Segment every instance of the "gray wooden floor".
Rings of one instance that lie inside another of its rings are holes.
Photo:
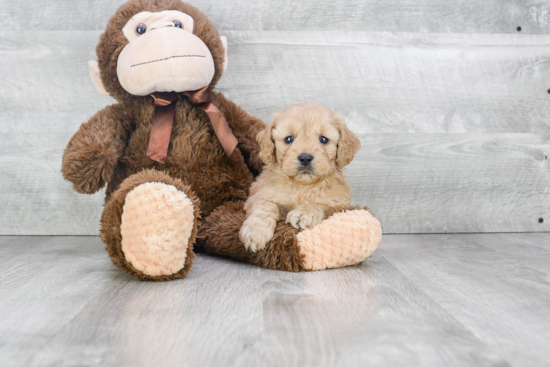
[[[533,234],[386,235],[380,248],[371,259],[358,266],[321,272],[297,274],[272,271],[200,254],[188,279],[167,283],[138,282],[118,270],[110,262],[97,237],[0,237],[0,366],[7,366],[264,366],[550,366],[550,233]]]

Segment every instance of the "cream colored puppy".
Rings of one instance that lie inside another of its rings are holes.
[[[250,196],[245,205],[247,217],[240,231],[240,239],[250,251],[255,252],[262,249],[273,237],[277,221],[286,217],[286,222],[299,229],[309,229],[320,223],[328,215],[334,212],[336,208],[350,205],[350,189],[345,180],[342,169],[349,164],[360,147],[360,141],[346,126],[341,117],[326,107],[315,104],[305,103],[291,106],[274,117],[266,129],[259,133],[257,138],[261,148],[260,156],[266,165],[260,175],[250,188]]]

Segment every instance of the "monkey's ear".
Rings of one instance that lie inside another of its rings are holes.
[[[88,62],[89,70],[90,77],[97,91],[100,95],[109,95],[109,94],[105,89],[101,80],[99,68],[98,63],[96,60],[92,60]]]
[[[227,51],[228,49],[227,44],[227,40],[225,36],[221,36],[220,38],[223,46],[224,48],[224,57],[223,68],[223,72],[225,72],[227,68],[228,64],[228,58]]]

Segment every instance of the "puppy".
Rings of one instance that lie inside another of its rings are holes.
[[[349,164],[360,147],[360,141],[346,126],[341,117],[326,107],[315,104],[305,103],[291,106],[274,117],[266,129],[259,133],[257,137],[261,149],[260,156],[266,165],[260,175],[250,188],[250,196],[245,205],[247,217],[238,235],[247,249],[253,252],[261,250],[273,237],[277,221],[286,217],[286,222],[299,229],[309,229],[320,223],[326,216],[331,214],[340,207],[350,206],[350,189],[345,180],[342,169]]]

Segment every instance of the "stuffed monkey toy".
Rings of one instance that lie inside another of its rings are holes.
[[[369,257],[379,244],[381,235],[380,225],[366,209],[344,208],[311,230],[300,231],[283,222],[278,223],[273,240],[262,250],[255,253],[249,252],[239,240],[239,230],[245,218],[243,207],[251,184],[262,167],[256,135],[265,128],[264,124],[213,89],[227,66],[227,43],[206,16],[194,7],[179,0],[130,0],[119,8],[110,20],[97,47],[98,61],[89,61],[90,75],[99,93],[111,95],[119,102],[100,111],[80,127],[68,144],[63,155],[62,173],[78,193],[93,194],[107,184],[104,210],[101,219],[100,236],[113,263],[138,279],[162,281],[186,277],[195,256],[194,248],[272,269],[291,271],[317,270],[355,264]]]

